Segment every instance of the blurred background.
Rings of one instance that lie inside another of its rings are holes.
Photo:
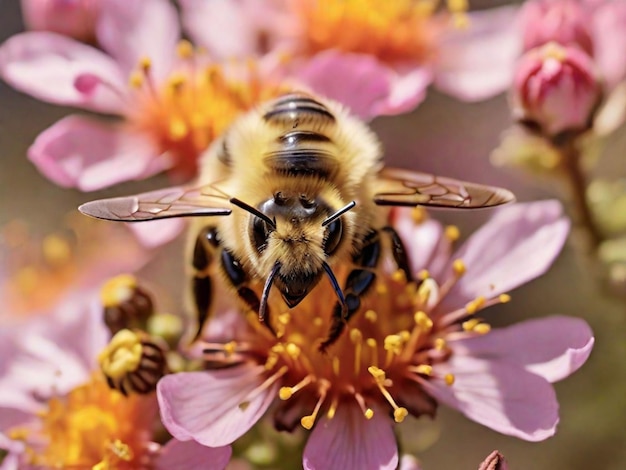
[[[505,455],[512,469],[626,469],[626,303],[608,295],[591,275],[587,265],[574,251],[570,243],[546,275],[511,293],[513,302],[486,310],[486,318],[495,326],[508,325],[521,320],[558,313],[586,318],[595,332],[596,344],[590,359],[580,371],[556,386],[561,408],[561,422],[556,436],[543,442],[529,443],[495,433],[442,406],[435,424],[428,419],[405,422],[401,427],[403,449],[417,453],[426,470],[473,469],[494,448]],[[511,123],[506,97],[502,96],[477,104],[466,104],[432,91],[414,113],[403,116],[377,119],[372,125],[386,146],[388,164],[509,188],[514,191],[521,202],[556,197],[555,188],[520,173],[492,167],[488,155],[498,145],[500,133]],[[86,194],[75,190],[59,188],[46,180],[26,158],[26,150],[38,134],[71,110],[49,105],[21,94],[0,82],[0,227],[17,218],[24,220],[34,234],[43,234],[62,228],[63,217],[87,200],[154,189],[169,185],[167,177],[156,177],[146,181],[119,185],[109,190]],[[182,245],[181,241],[168,245],[143,271],[146,280],[169,291],[171,310],[176,310],[183,287],[180,283],[183,270]],[[601,174],[626,176],[626,128],[611,137],[598,169]],[[0,42],[23,29],[18,0],[0,0]],[[488,212],[436,212],[434,216],[459,226],[465,237],[489,216]],[[473,1],[472,6],[484,7],[504,2]]]

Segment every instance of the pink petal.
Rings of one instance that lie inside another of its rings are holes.
[[[490,298],[511,290],[543,274],[550,266],[559,253],[568,235],[570,224],[568,219],[562,215],[562,206],[557,200],[512,205],[498,210],[488,222],[470,237],[457,253],[453,254],[453,259],[461,258],[468,269],[444,300],[444,305],[456,308],[479,296]]]
[[[145,247],[150,249],[155,248],[170,242],[183,232],[187,226],[186,220],[178,219],[171,219],[157,220],[133,224],[129,224],[129,228],[137,238],[140,243]]]
[[[311,60],[301,65],[295,66],[294,74],[297,79],[318,93],[327,97],[338,101],[349,107],[354,114],[365,119],[371,118],[377,115],[379,109],[384,106],[392,91],[393,71],[369,55],[344,53],[336,50],[328,50],[314,56]]]
[[[417,458],[411,455],[404,454],[406,455],[402,455],[398,469],[401,470],[423,470]]]
[[[373,419],[367,420],[356,403],[352,404],[341,403],[332,419],[325,416],[318,420],[307,442],[303,456],[303,466],[305,470],[343,469],[348,470],[372,469],[389,470],[396,469],[398,464],[398,454],[397,445],[393,431],[392,422],[387,413],[379,409],[375,409]]]
[[[94,48],[58,34],[46,32],[28,32],[12,36],[0,48],[0,76],[9,84],[19,90],[42,100],[57,104],[77,107],[109,113],[120,113],[124,107],[123,98],[127,88],[126,80],[119,67],[109,56]]]
[[[230,446],[220,447],[214,448],[203,446],[194,441],[180,441],[172,438],[163,448],[156,463],[156,470],[168,470],[172,469],[181,470],[192,470],[209,468],[212,470],[217,470],[224,469],[229,462],[232,451]]]
[[[145,178],[163,170],[167,167],[167,163],[143,137],[124,132],[121,127],[103,123],[92,118],[75,116],[67,116],[40,134],[28,151],[28,157],[46,177],[63,187],[76,187],[84,191],[97,190],[124,181]]]
[[[165,376],[158,384],[157,391],[163,424],[174,437],[181,440],[193,439],[202,444],[213,447],[228,445],[241,436],[256,423],[265,412],[276,396],[279,384],[275,383],[262,389],[264,366],[243,365],[231,369],[211,371],[179,373]]]
[[[429,219],[417,225],[411,215],[412,209],[404,208],[394,209],[392,225],[398,233],[406,248],[413,273],[417,273],[426,268],[434,278],[438,278],[450,256],[452,247],[449,239],[444,236],[442,224],[434,219]]]
[[[623,52],[626,48],[626,3],[618,1],[606,2],[595,11],[591,20],[595,51],[595,59],[602,73],[603,78],[611,88],[626,78],[626,56]]]
[[[17,470],[21,468],[20,463],[20,456],[25,450],[25,446],[23,442],[10,439],[2,433],[0,433],[0,449],[6,450],[8,453],[0,462],[0,470]]]
[[[372,115],[395,115],[405,113],[411,111],[425,99],[428,86],[433,82],[433,73],[431,68],[418,65],[406,67],[396,67],[392,76],[391,83],[390,92],[386,99],[373,109]]]
[[[181,36],[176,9],[168,0],[109,0],[101,4],[101,10],[96,29],[98,41],[120,64],[127,73],[136,68],[142,58],[148,58],[152,61],[151,72],[157,80],[161,80],[169,70],[175,58],[175,47]]]
[[[258,0],[180,0],[182,19],[185,31],[189,34],[195,43],[204,47],[214,59],[220,60],[259,55],[263,52],[260,48],[263,44],[260,37],[265,34],[265,21],[272,7],[271,2],[258,2]]]
[[[512,82],[515,61],[521,49],[521,35],[515,22],[519,7],[506,6],[477,12],[470,13],[470,24],[467,30],[460,30],[450,33],[441,45],[435,70],[435,85],[443,91],[465,101],[476,101],[488,98],[506,90]]]
[[[426,390],[439,401],[459,411],[469,418],[496,431],[530,441],[538,441],[546,439],[555,433],[558,422],[558,404],[552,385],[543,378],[520,367],[514,367],[511,363],[497,360],[486,360],[465,356],[453,355],[448,362],[434,366],[434,373],[438,378],[452,372],[455,378],[453,385],[447,386],[442,379],[426,380],[423,384]]]
[[[545,318],[529,320],[506,328],[496,329],[485,335],[456,341],[450,343],[456,353],[485,359],[494,358],[519,365],[551,382],[561,380],[574,372],[584,364],[591,352],[594,342],[593,333],[587,323],[581,319],[562,316],[552,316]]]

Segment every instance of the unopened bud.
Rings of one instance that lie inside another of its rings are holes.
[[[549,43],[542,47],[527,52],[518,62],[514,82],[512,101],[514,115],[519,121],[538,127],[544,135],[551,137],[566,131],[581,132],[589,128],[601,96],[601,85],[594,71],[594,65],[590,57],[580,49],[572,47],[562,47],[555,43]]]
[[[588,8],[578,0],[532,0],[525,3],[522,9],[521,20],[524,52],[551,42],[555,42],[563,46],[571,46],[578,47],[591,56],[593,55],[593,43],[591,34]]]
[[[166,374],[167,364],[165,353],[168,347],[159,339],[153,338],[143,332],[124,329],[116,334],[98,357],[98,361],[109,386],[125,395],[133,392],[141,394],[145,394],[155,390],[158,380]]]
[[[113,335],[119,331],[126,328],[135,329],[135,328],[144,329],[147,321],[154,313],[153,303],[150,295],[138,285],[135,276],[124,274],[115,277],[106,282],[101,290],[101,299],[104,309],[104,321]]]

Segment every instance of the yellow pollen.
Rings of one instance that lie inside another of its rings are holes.
[[[452,242],[457,241],[460,237],[460,231],[458,227],[454,225],[447,225],[444,232],[446,238]]]
[[[365,312],[365,318],[369,321],[373,323],[375,323],[377,320],[377,315],[376,311],[370,309]]]
[[[490,332],[491,328],[491,326],[487,323],[480,323],[474,327],[473,331],[479,334],[486,334]]]
[[[178,43],[177,48],[177,53],[179,57],[184,58],[189,58],[193,55],[194,51],[192,44],[187,40],[182,40]]]
[[[139,63],[140,69],[141,69],[146,72],[149,71],[152,65],[151,59],[148,57],[144,57],[140,59]]]
[[[169,122],[168,136],[174,141],[179,141],[183,139],[188,135],[189,129],[186,123],[182,119],[178,118],[174,118]]]
[[[383,346],[386,351],[390,351],[396,354],[400,354],[402,346],[404,342],[402,338],[399,334],[392,334],[394,335],[389,335],[385,337]]]
[[[506,303],[510,302],[511,298],[511,296],[507,294],[501,294],[500,296],[499,294],[498,300],[502,303]]]
[[[376,284],[376,290],[377,294],[381,295],[381,296],[386,294],[388,293],[388,289],[386,285],[384,283],[380,282]]]
[[[313,323],[316,327],[318,327],[322,326],[323,322],[323,319],[320,317],[318,316],[314,318]]]
[[[449,373],[444,376],[444,380],[446,384],[446,385],[451,386],[453,385],[455,381],[455,377],[454,374],[450,373]]]
[[[8,434],[7,435],[10,439],[15,440],[21,441],[26,440],[29,434],[29,433],[28,429],[19,427],[9,430]]]
[[[431,365],[425,364],[420,364],[413,369],[416,373],[421,374],[428,376],[431,376],[433,372],[433,368]]]
[[[410,339],[411,335],[411,334],[408,330],[404,330],[399,333],[400,338],[403,343],[405,343]]]
[[[475,313],[479,310],[485,305],[486,301],[485,297],[481,296],[480,296],[475,299],[469,302],[466,306],[466,310],[470,315]]]
[[[100,293],[102,303],[104,307],[115,307],[129,300],[132,296],[134,291],[137,286],[137,280],[133,275],[127,274],[121,274],[107,281],[103,286]]]
[[[144,82],[144,76],[142,72],[138,71],[133,71],[130,75],[129,80],[129,84],[132,88],[137,89],[141,88],[143,86]]]
[[[285,352],[285,347],[283,343],[277,343],[270,349],[274,352],[278,354],[283,354],[281,353]]]
[[[224,345],[224,351],[227,356],[232,356],[236,350],[237,344],[235,341],[230,341]]]
[[[471,331],[474,329],[476,325],[478,325],[480,321],[477,319],[473,318],[462,323],[462,327],[464,331]]]
[[[462,259],[455,259],[453,263],[453,267],[454,273],[458,276],[464,275],[466,271],[466,267]]]
[[[291,319],[291,316],[289,312],[284,312],[286,313],[283,313],[278,316],[278,320],[281,324],[286,325],[288,325]]]
[[[450,12],[455,13],[465,12],[467,11],[469,6],[468,4],[468,0],[447,0],[447,7]]]
[[[313,375],[308,375],[294,386],[290,387],[281,387],[279,391],[279,396],[281,400],[286,400],[290,398],[293,394],[297,392],[311,383],[313,379]]]
[[[406,408],[402,407],[399,407],[394,410],[394,418],[395,422],[400,423],[401,423],[408,414],[408,412]]]
[[[143,348],[139,336],[129,330],[125,329],[119,331],[111,340],[98,357],[98,361],[102,370],[105,375],[114,379],[120,379],[130,372],[137,370],[141,360]]]
[[[169,88],[169,92],[174,94],[180,92],[187,81],[187,77],[182,73],[178,73],[172,75],[168,80],[167,84]]]
[[[60,236],[52,234],[45,237],[43,241],[43,254],[46,262],[53,266],[58,266],[68,262],[71,257],[71,248],[68,242]]]
[[[293,343],[288,343],[286,347],[286,351],[287,353],[292,359],[297,360],[300,355],[301,351],[300,347]]]
[[[447,345],[447,343],[445,339],[443,338],[436,338],[434,342],[434,346],[436,350],[441,351],[445,349]]]
[[[333,372],[338,378],[340,375],[340,361],[339,357],[335,356],[332,359],[332,364]]]
[[[328,410],[327,415],[328,419],[332,419],[335,415],[339,402],[339,398],[338,396],[334,396],[331,404]]]
[[[406,276],[403,270],[399,269],[392,274],[391,279],[396,282],[399,283],[405,283],[406,281]]]
[[[417,273],[417,276],[418,280],[424,281],[430,277],[430,274],[428,270],[424,269]]]
[[[277,354],[275,353],[270,353],[267,358],[264,366],[266,370],[270,370],[274,368],[277,363],[279,358]]]
[[[418,225],[423,223],[428,217],[426,210],[422,207],[418,207],[420,206],[414,208],[411,212],[412,220],[413,218],[414,223]]]
[[[426,313],[422,311],[417,311],[414,316],[414,320],[416,324],[419,328],[425,332],[429,332],[433,325],[433,321]]]
[[[378,358],[377,343],[375,339],[373,338],[368,338],[366,341],[366,345],[370,348],[371,354],[371,361],[374,366],[378,366]]]
[[[364,413],[364,417],[368,420],[369,420],[374,416],[374,412],[371,408],[367,408],[365,412]]]

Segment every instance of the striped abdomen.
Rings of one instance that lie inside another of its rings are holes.
[[[274,143],[274,149],[265,155],[264,160],[268,167],[280,174],[293,175],[308,175],[329,178],[334,174],[338,165],[336,159],[333,155],[333,142],[323,130],[335,124],[335,115],[322,103],[310,96],[302,94],[290,94],[282,97],[273,102],[263,116],[265,122],[278,128],[281,132]]]

